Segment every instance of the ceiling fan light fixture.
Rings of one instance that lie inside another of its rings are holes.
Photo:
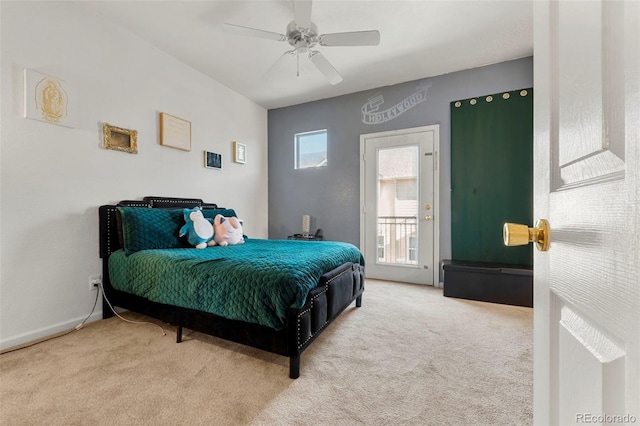
[[[312,0],[293,0],[295,19],[288,24],[285,35],[277,33],[231,24],[224,24],[223,29],[228,32],[279,41],[285,41],[292,46],[293,50],[284,53],[278,60],[266,73],[273,71],[275,65],[280,63],[292,54],[296,55],[296,76],[300,76],[300,54],[308,53],[309,60],[325,77],[333,85],[340,83],[344,79],[327,59],[320,52],[311,50],[315,45],[326,46],[374,46],[380,43],[380,33],[376,30],[333,33],[318,35],[318,29],[311,19]]]
[[[302,47],[313,47],[317,42],[317,27],[312,22],[308,28],[301,28],[297,25],[295,21],[291,21],[287,27],[286,39],[288,43],[292,46],[297,48]]]

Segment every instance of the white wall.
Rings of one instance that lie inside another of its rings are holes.
[[[83,6],[67,2],[2,2],[0,6],[1,24],[1,98],[0,182],[0,345],[2,349],[73,327],[89,315],[95,295],[88,286],[89,276],[101,273],[98,245],[98,206],[124,199],[138,199],[146,195],[197,197],[236,210],[245,221],[245,233],[251,237],[267,238],[267,114],[266,110],[148,44],[143,40],[91,13],[89,1]],[[75,87],[78,119],[74,129],[22,118],[22,68],[29,68],[61,79]],[[192,122],[192,151],[186,152],[159,145],[159,112],[166,112]],[[138,131],[138,155],[102,148],[102,122]],[[203,149],[223,154],[223,171],[203,168]],[[247,144],[247,164],[231,163],[233,139]],[[99,319],[100,303],[92,319]]]

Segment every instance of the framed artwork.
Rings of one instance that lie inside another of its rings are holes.
[[[222,169],[222,154],[206,151],[204,151],[204,167],[208,168],[220,170]]]
[[[137,145],[137,131],[125,129],[111,125],[107,123],[103,123],[103,148],[122,151],[134,154],[138,154]]]
[[[234,155],[233,157],[233,161],[237,163],[242,163],[242,164],[246,163],[246,145],[235,141],[233,143],[233,151]]]
[[[24,106],[23,117],[68,127],[75,127],[76,121],[76,114],[75,114],[77,98],[75,88],[69,83],[55,77],[24,68]]]
[[[191,122],[171,115],[166,113],[160,113],[160,144],[166,146],[186,151],[191,151]]]

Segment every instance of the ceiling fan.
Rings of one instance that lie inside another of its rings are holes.
[[[289,23],[284,34],[227,23],[223,24],[223,30],[230,33],[256,37],[289,43],[294,49],[285,52],[269,70],[267,74],[284,58],[296,57],[296,75],[300,76],[300,55],[307,54],[309,59],[332,85],[340,83],[343,79],[341,75],[325,57],[322,53],[316,50],[312,50],[316,45],[323,46],[374,46],[379,44],[381,34],[376,30],[319,34],[316,26],[311,20],[312,0],[294,0],[294,20]]]

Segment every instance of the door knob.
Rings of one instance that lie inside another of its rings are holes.
[[[534,228],[530,228],[526,225],[510,223],[505,223],[503,227],[503,241],[505,246],[512,246],[525,245],[531,242],[535,242],[539,251],[548,251],[550,244],[550,227],[548,221],[544,219],[540,219],[536,223]]]
[[[426,215],[425,218],[426,221],[430,221],[432,219],[432,215]]]

